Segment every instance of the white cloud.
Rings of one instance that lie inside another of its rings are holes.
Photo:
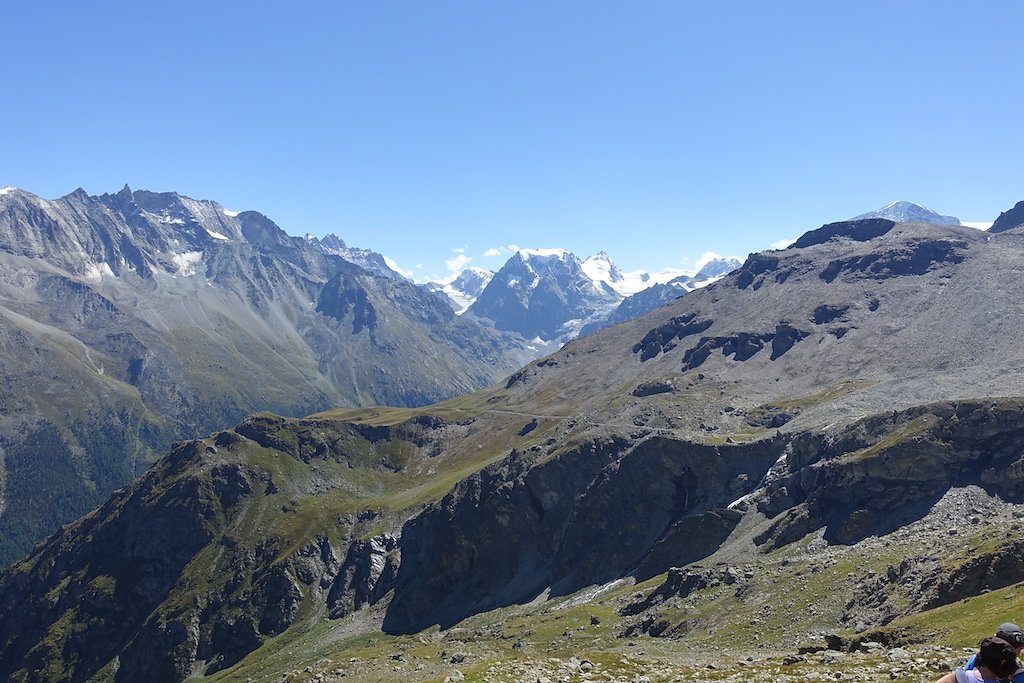
[[[736,255],[730,256],[723,256],[715,252],[709,251],[702,254],[696,261],[692,267],[687,267],[682,270],[672,269],[668,269],[655,273],[651,273],[652,277],[656,278],[655,281],[667,281],[672,277],[676,277],[680,275],[694,276],[706,265],[712,261],[722,259],[733,259],[743,262],[745,257]],[[684,266],[689,263],[689,259],[683,259],[682,263]]]
[[[789,239],[782,239],[772,243],[769,245],[769,249],[778,250],[786,249],[796,241],[796,238]]]
[[[385,255],[383,257],[385,262],[388,267],[404,276],[408,279],[413,279],[414,273],[412,270],[407,270],[403,269],[391,258]]]
[[[701,255],[694,266],[694,273],[699,272],[702,267],[713,260],[722,258],[720,255],[714,252],[708,251]]]
[[[433,274],[419,280],[422,282],[435,282],[443,285],[447,285],[456,279],[473,259],[473,257],[466,254],[467,247],[459,247],[450,249],[456,255],[444,262],[447,273],[444,275]]]
[[[468,263],[472,261],[472,257],[467,256],[462,250],[453,250],[456,251],[456,256],[445,261],[445,266],[449,273],[450,274],[456,274],[456,275],[462,271]]]
[[[483,253],[483,257],[492,258],[505,255],[510,255],[520,251],[520,246],[513,244],[506,245],[501,245],[489,248]]]
[[[981,230],[986,230],[990,229],[993,224],[993,221],[961,221],[961,225]]]

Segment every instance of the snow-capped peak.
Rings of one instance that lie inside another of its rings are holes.
[[[557,260],[564,260],[569,253],[567,250],[560,248],[537,248],[535,249],[519,249],[518,254],[526,261],[542,261],[554,259]]]
[[[481,278],[489,279],[493,276],[494,272],[478,266],[469,266],[462,271],[455,279],[456,281],[466,279],[471,275],[474,275]]]
[[[671,270],[653,274],[640,270],[624,272],[616,266],[606,252],[601,251],[586,259],[582,265],[582,269],[598,288],[604,286],[613,290],[623,298],[639,292],[655,284],[667,282],[681,274],[681,271]]]
[[[852,220],[857,220],[875,218],[882,218],[900,222],[913,222],[946,225],[960,225],[959,219],[955,217],[942,215],[924,206],[903,200],[897,200],[877,210],[856,216]]]
[[[465,269],[455,277],[447,282],[432,283],[435,288],[447,295],[454,305],[457,315],[461,315],[471,306],[486,287],[494,276],[494,272],[480,267],[471,266]]]
[[[623,279],[623,274],[613,262],[606,252],[601,251],[585,259],[582,265],[582,269],[590,278],[596,282],[604,282],[612,286]]]

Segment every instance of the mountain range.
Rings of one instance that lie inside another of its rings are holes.
[[[735,650],[744,661],[788,647],[794,654],[771,669],[777,677],[815,653],[906,642],[917,635],[937,643],[957,634],[985,634],[1024,604],[1012,586],[1024,578],[1020,516],[1024,516],[1024,402],[1020,397],[1024,351],[1011,333],[1024,319],[1015,273],[1024,272],[1024,234],[1011,214],[994,234],[958,226],[870,219],[829,224],[805,234],[788,249],[750,255],[737,271],[654,310],[569,343],[487,388],[426,407],[337,409],[298,419],[259,414],[175,446],[141,477],[84,518],[64,527],[0,577],[0,673],[14,680],[337,680],[463,680],[462,668],[480,680],[515,680],[517,662],[575,658],[573,673],[660,670],[672,652],[712,652],[719,667]],[[589,289],[546,285],[544,272],[575,275],[583,266],[559,252],[513,258],[501,285],[520,309],[532,282],[569,302],[582,302]],[[481,296],[481,311],[502,309]],[[358,312],[349,324],[368,324]]]
[[[0,373],[5,389],[0,406],[0,566],[13,560],[61,524],[77,517],[135,478],[176,439],[195,437],[261,409],[294,416],[337,405],[420,405],[480,388],[574,336],[585,321],[607,316],[623,297],[652,280],[645,274],[622,275],[604,253],[582,263],[563,250],[555,260],[573,268],[539,268],[535,257],[518,257],[530,278],[536,266],[541,274],[533,288],[508,289],[515,256],[491,287],[492,273],[469,268],[444,289],[417,286],[389,267],[383,254],[347,245],[338,235],[291,237],[265,216],[175,194],[134,191],[127,186],[118,193],[92,196],[80,189],[53,202],[15,188],[0,189],[0,315]],[[447,305],[454,295],[458,314],[485,297],[469,316],[454,315]]]
[[[466,313],[490,321],[500,330],[515,332],[537,344],[554,347],[575,337],[634,317],[698,287],[704,286],[741,265],[736,258],[713,258],[692,276],[673,271],[650,273],[642,271],[623,273],[603,251],[582,260],[565,249],[518,250],[496,274],[480,268],[467,269],[449,283],[431,283],[431,290],[446,293],[459,314]]]
[[[483,387],[514,369],[534,354],[519,340],[470,318],[456,317],[444,300],[391,272],[378,254],[348,248],[335,236],[320,240],[291,237],[259,212],[231,212],[214,202],[124,188],[120,193],[90,196],[80,189],[53,202],[10,187],[0,192],[0,561],[7,564],[60,525],[83,514],[140,474],[173,440],[196,437],[261,409],[292,416],[339,405],[421,405]]]

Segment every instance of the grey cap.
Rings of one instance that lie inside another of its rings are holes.
[[[1000,638],[1008,642],[1015,647],[1019,647],[1024,646],[1024,629],[1013,623],[1007,622],[1000,625],[995,635]]]

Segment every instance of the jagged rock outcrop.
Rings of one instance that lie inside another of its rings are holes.
[[[967,247],[966,241],[939,240],[921,240],[903,246],[899,249],[856,257],[849,259],[839,259],[831,262],[821,271],[820,278],[830,284],[843,272],[878,279],[885,279],[895,276],[922,275],[932,269],[948,263],[960,263],[964,258],[961,251]]]
[[[1007,231],[1024,224],[1024,201],[1017,203],[1013,208],[1005,212],[1000,213],[999,217],[993,223],[988,232],[994,234]]]
[[[497,329],[517,332],[527,339],[539,338],[545,341],[570,338],[576,334],[579,328],[564,329],[565,324],[577,324],[600,311],[610,313],[622,297],[608,286],[595,283],[583,270],[581,261],[571,253],[552,249],[551,253],[518,252],[495,274],[468,310],[470,314],[491,320]]]
[[[699,320],[699,313],[692,313],[685,316],[670,319],[667,323],[649,331],[632,349],[634,354],[639,353],[641,362],[651,359],[661,353],[669,351],[674,348],[679,340],[701,333],[713,325],[713,320]]]
[[[332,618],[340,618],[367,605],[376,603],[394,588],[401,556],[398,539],[394,535],[386,533],[368,540],[357,540],[350,543],[345,560],[327,598],[327,604]]]
[[[684,557],[687,551],[694,560],[718,547],[713,541],[688,543],[687,537],[707,533],[721,539],[737,516],[708,514],[747,492],[745,482],[758,480],[778,456],[773,443],[716,448],[655,438],[632,445],[625,441],[591,442],[551,460],[537,461],[518,453],[460,483],[450,495],[405,525],[402,534],[402,562],[384,628],[394,632],[415,631],[437,622],[445,627],[474,612],[533,598],[547,587],[555,594],[569,593],[587,585],[609,581],[642,564],[645,575],[655,574],[671,565],[670,557]],[[621,511],[609,519],[608,510]]]
[[[863,421],[834,440],[821,439],[805,441],[798,457],[796,451],[784,464],[786,475],[780,472],[763,488],[760,510],[777,521],[757,541],[777,547],[801,537],[812,530],[824,527],[826,540],[849,545],[870,535],[889,532],[938,500],[952,486],[978,482],[997,495],[1016,500],[1024,496],[1024,465],[1021,461],[1017,432],[1024,427],[1024,407],[1018,400],[929,405],[890,416],[880,416]]]
[[[824,243],[835,238],[844,238],[856,241],[864,242],[886,234],[897,224],[893,221],[881,218],[874,218],[833,223],[825,225],[818,229],[807,232],[795,241],[790,247],[798,249]]]

